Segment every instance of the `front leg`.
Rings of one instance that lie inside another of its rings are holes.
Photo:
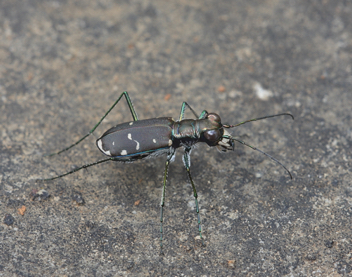
[[[204,245],[204,243],[202,235],[201,222],[199,211],[198,198],[198,197],[195,186],[192,179],[190,171],[190,158],[191,148],[186,148],[185,151],[183,158],[183,160],[187,173],[188,176],[191,183],[195,200],[196,211],[198,220],[198,225],[199,235],[202,242],[203,247]]]

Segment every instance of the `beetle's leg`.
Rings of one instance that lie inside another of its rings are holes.
[[[134,121],[137,121],[138,119],[137,113],[135,111],[131,100],[127,92],[125,90],[120,96],[114,103],[111,107],[100,120],[94,127],[92,130],[90,130],[88,134],[87,134],[76,142],[68,147],[60,151],[53,153],[45,155],[46,156],[51,156],[62,153],[62,152],[66,151],[80,143],[82,141],[94,132],[95,130],[116,105],[120,100],[123,96],[125,96],[127,103],[132,115]]]
[[[82,169],[86,168],[102,163],[109,161],[113,161],[115,159],[113,158],[109,158],[107,159],[102,160],[92,163],[83,165],[83,166],[76,168],[73,170],[65,173],[61,175],[56,176],[51,178],[41,179],[37,179],[37,181],[49,181],[57,179],[68,175],[76,172]]]
[[[163,209],[165,201],[165,194],[166,184],[168,172],[169,161],[167,160],[165,165],[165,169],[164,176],[162,194],[161,198],[160,211],[160,255],[163,255],[163,243],[162,245],[163,237]]]
[[[132,158],[130,159],[120,159],[112,157],[107,159],[106,159],[95,162],[88,164],[83,165],[70,171],[60,175],[58,175],[54,177],[42,179],[37,179],[37,181],[49,181],[64,177],[65,176],[69,175],[78,171],[95,165],[109,161],[113,161],[126,163],[130,163],[135,161],[136,160]]]
[[[180,121],[184,119],[184,116],[186,107],[188,107],[194,115],[196,118],[200,119],[204,119],[208,113],[206,110],[203,110],[201,114],[200,115],[199,117],[196,112],[193,109],[187,102],[183,102],[181,108],[181,110],[179,120]]]
[[[198,201],[198,197],[195,186],[192,179],[190,171],[190,158],[191,148],[186,148],[185,151],[183,158],[183,160],[187,173],[188,176],[191,183],[195,200],[196,211],[198,220],[198,225],[199,235],[202,242],[202,244],[204,247],[204,243],[202,235],[201,225],[201,221],[199,211]]]
[[[165,202],[165,195],[166,185],[168,174],[168,168],[171,160],[172,161],[174,159],[175,155],[175,151],[173,150],[168,156],[165,164],[165,168],[164,175],[162,193],[160,207],[160,255],[163,255],[163,243],[162,245],[163,237],[163,209]]]

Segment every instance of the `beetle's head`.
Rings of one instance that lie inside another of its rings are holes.
[[[209,113],[205,118],[202,125],[201,132],[201,137],[202,141],[206,142],[210,146],[217,146],[218,150],[225,152],[228,150],[234,150],[234,144],[232,139],[231,141],[231,136],[229,132],[227,132],[221,122],[221,119],[219,115],[215,113]]]

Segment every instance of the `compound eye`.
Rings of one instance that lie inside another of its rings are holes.
[[[221,122],[221,119],[219,115],[215,113],[209,113],[208,115],[208,119],[211,121],[219,123]]]
[[[204,136],[206,140],[212,142],[216,142],[220,139],[221,135],[219,130],[209,130],[204,132]]]

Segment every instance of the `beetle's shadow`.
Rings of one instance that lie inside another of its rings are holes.
[[[135,201],[139,199],[148,197],[148,190],[153,189],[157,189],[162,187],[162,181],[165,163],[165,158],[159,157],[159,158],[141,161],[137,161],[133,163],[115,163],[111,162],[104,170],[110,171],[109,177],[105,178],[105,185],[111,189],[112,195],[119,199],[123,199],[127,201]]]

